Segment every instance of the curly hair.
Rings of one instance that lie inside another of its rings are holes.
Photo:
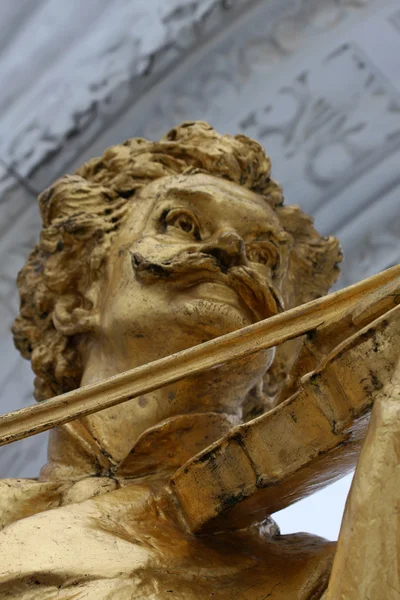
[[[101,280],[112,240],[134,204],[137,191],[155,179],[170,175],[203,172],[229,180],[262,195],[276,213],[283,227],[293,240],[283,292],[286,308],[292,307],[325,294],[338,275],[337,263],[341,260],[340,246],[334,237],[323,238],[313,229],[312,219],[295,206],[284,206],[281,187],[270,178],[270,160],[258,143],[242,135],[221,135],[205,122],[186,122],[170,131],[158,143],[139,138],[131,139],[106,150],[102,157],[91,159],[73,174],[60,178],[38,197],[43,226],[39,242],[30,254],[17,279],[20,295],[20,314],[12,325],[15,345],[24,357],[31,360],[35,375],[35,398],[40,401],[79,387],[83,369],[79,349],[79,333],[60,331],[55,314],[55,303],[69,309],[89,308],[85,293],[94,278]],[[274,377],[277,381],[283,377],[282,360],[277,360]]]

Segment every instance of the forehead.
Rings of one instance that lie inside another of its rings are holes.
[[[279,221],[274,211],[268,204],[264,197],[242,186],[218,177],[204,174],[197,174],[193,175],[180,175],[164,177],[149,184],[140,191],[140,201],[147,205],[149,211],[155,210],[162,204],[178,205],[177,204],[191,205],[195,208],[202,209],[210,215],[242,219],[253,221],[263,221],[268,220],[269,223],[279,225]]]

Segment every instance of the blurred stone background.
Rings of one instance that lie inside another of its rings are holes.
[[[397,0],[112,0],[34,0],[2,0],[0,4],[0,313],[0,413],[33,403],[30,365],[20,358],[11,341],[10,327],[19,305],[14,278],[38,235],[39,220],[35,196],[53,180],[113,144],[135,135],[155,139],[183,120],[205,119],[223,133],[245,133],[261,142],[272,157],[274,177],[283,184],[287,203],[297,203],[314,216],[320,232],[339,236],[346,256],[339,286],[348,285],[400,261],[400,9]],[[350,481],[349,477],[276,516],[283,531],[305,530],[336,538]],[[0,449],[0,477],[35,477],[46,458],[46,433]]]

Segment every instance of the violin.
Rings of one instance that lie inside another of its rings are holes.
[[[322,358],[314,369],[301,377],[297,390],[274,409],[247,423],[233,428],[228,435],[200,453],[179,469],[173,477],[171,483],[191,532],[207,532],[230,528],[239,529],[261,520],[341,478],[356,466],[359,451],[366,434],[371,409],[377,398],[390,393],[390,381],[395,371],[400,365],[400,281],[396,281],[384,302],[369,302],[349,311],[336,323],[317,327],[309,337],[297,366],[298,371],[317,359],[336,336],[342,338],[349,332],[356,330]]]

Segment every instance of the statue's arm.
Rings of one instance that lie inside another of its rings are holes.
[[[327,600],[398,600],[400,596],[400,363],[389,384],[382,391],[382,395],[376,399],[367,435],[358,462],[353,482],[347,502],[328,590],[323,598]]]

